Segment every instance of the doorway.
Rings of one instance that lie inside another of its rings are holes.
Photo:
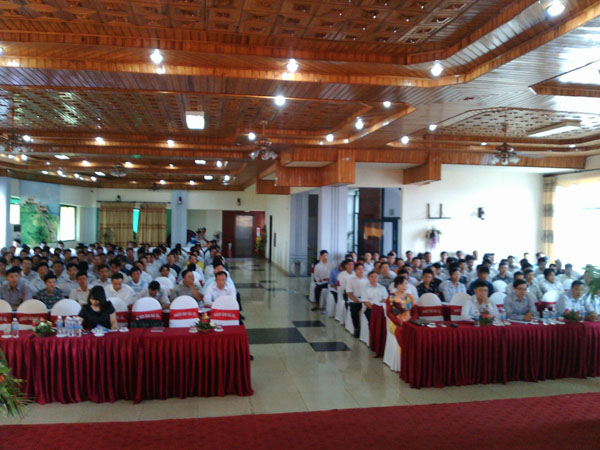
[[[254,219],[253,215],[235,215],[234,241],[235,257],[248,257],[252,256],[253,242],[253,237]]]
[[[359,228],[359,253],[363,254],[366,252],[377,252],[381,255],[387,254],[389,251],[398,249],[398,218],[385,218],[383,219],[364,219],[360,221]]]

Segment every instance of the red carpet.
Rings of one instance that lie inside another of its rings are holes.
[[[219,418],[79,424],[21,425],[0,427],[0,448],[32,449],[73,448],[99,449],[136,448],[168,449],[201,448],[221,449],[236,448],[267,449],[382,449],[421,448],[425,449],[534,448],[546,449],[565,448],[600,448],[600,394],[578,394],[577,395],[433,405],[339,410],[307,413],[252,415]]]

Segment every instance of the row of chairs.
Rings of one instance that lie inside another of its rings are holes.
[[[505,293],[508,287],[507,283],[501,280],[497,280],[492,283],[495,293],[499,292],[500,293]],[[574,280],[570,279],[567,279],[563,281],[562,286],[563,290],[566,291],[570,290],[572,284]],[[542,280],[543,279],[543,275],[541,275]]]
[[[169,315],[169,328],[187,328],[193,326],[198,320],[201,313],[210,311],[212,320],[217,324],[225,326],[239,324],[239,304],[234,296],[222,296],[215,301],[211,309],[198,307],[196,300],[189,296],[180,296],[173,300],[170,306]],[[58,317],[75,316],[79,314],[81,307],[79,303],[71,299],[63,299],[56,303],[49,313],[46,306],[42,301],[32,299],[24,302],[17,308],[16,315],[20,330],[32,329],[33,321],[50,318],[54,323]],[[142,320],[150,320],[163,321],[163,311],[161,305],[155,298],[145,297],[136,301],[130,309],[120,298],[113,298],[109,299],[114,306],[119,326],[129,326],[131,322]],[[0,327],[5,328],[10,326],[14,316],[10,304],[4,300],[0,300]]]

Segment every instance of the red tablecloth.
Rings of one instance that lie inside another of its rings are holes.
[[[370,347],[375,353],[377,357],[382,357],[384,352],[387,332],[386,327],[385,308],[375,304],[371,310],[369,326],[370,335],[369,339]]]
[[[171,397],[206,396],[222,396],[227,394],[252,395],[250,372],[250,359],[248,335],[244,326],[224,327],[224,332],[189,333],[187,329],[169,329],[162,333],[154,333],[147,330],[142,339],[142,363],[143,381],[138,387],[137,399],[163,399]]]
[[[555,325],[551,326],[516,324],[504,327],[487,326],[476,328],[472,324],[460,323],[460,328],[430,328],[406,324],[403,328],[401,378],[413,387],[422,387],[496,383],[517,380],[531,381],[569,377],[597,376],[600,371],[600,323]]]
[[[55,402],[70,403],[88,400],[96,402],[113,402],[120,399],[139,401],[154,398],[223,395],[227,394],[252,395],[248,336],[245,327],[225,327],[225,332],[189,333],[187,329],[167,329],[158,333],[145,329],[133,329],[126,333],[113,332],[99,338],[89,335],[78,338],[36,337],[30,332],[22,332],[19,339],[0,339],[0,347],[6,355],[15,375],[28,381],[25,392],[40,403]]]

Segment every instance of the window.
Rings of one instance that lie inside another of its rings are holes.
[[[19,198],[17,197],[11,197],[10,202],[10,224],[13,225],[19,225],[20,223],[20,205]]]
[[[59,221],[60,219],[59,232],[59,240],[64,241],[69,241],[76,240],[76,207],[70,206],[60,205],[60,214]]]

